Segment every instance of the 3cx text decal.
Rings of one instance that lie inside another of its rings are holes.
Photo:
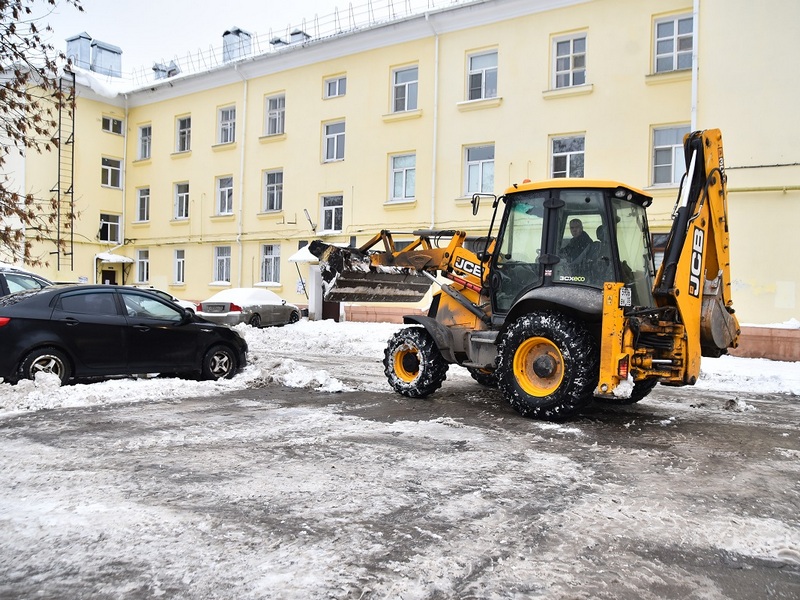
[[[562,276],[564,275],[558,277],[559,281],[572,282],[585,282],[586,278],[583,276]]]

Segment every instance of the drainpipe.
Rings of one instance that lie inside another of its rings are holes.
[[[691,120],[690,131],[697,131],[698,90],[698,83],[699,67],[698,63],[699,47],[699,22],[700,0],[693,0],[693,30],[694,34],[692,56],[691,100]]]
[[[435,229],[436,215],[435,205],[436,199],[437,169],[438,141],[438,112],[439,104],[438,100],[439,92],[439,35],[430,19],[430,13],[425,12],[425,20],[429,25],[435,37],[434,76],[434,96],[433,119],[432,157],[431,174],[431,198],[430,221],[430,229]]]
[[[128,136],[129,116],[128,93],[124,95],[124,112],[123,145],[122,176],[122,206],[120,222],[120,240],[123,247],[125,244],[126,203],[127,175],[127,144]],[[120,264],[120,275],[121,283],[125,285],[125,270],[124,263]]]
[[[243,95],[241,127],[237,127],[237,143],[241,144],[240,157],[240,163],[238,205],[237,228],[236,242],[238,247],[238,264],[237,287],[242,287],[243,255],[243,246],[242,242],[243,224],[243,211],[245,179],[245,164],[247,101],[248,81],[240,72],[237,63],[234,67],[236,73],[243,79]],[[238,138],[240,133],[241,139]]]

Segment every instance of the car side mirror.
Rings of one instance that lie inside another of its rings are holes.
[[[283,304],[281,305],[285,305],[286,304],[286,300],[284,299],[283,298],[281,302]]]

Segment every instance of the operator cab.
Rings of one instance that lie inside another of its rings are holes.
[[[491,281],[493,309],[496,314],[508,313],[519,298],[538,288],[575,286],[601,291],[606,281],[621,281],[630,292],[633,306],[653,306],[652,284],[655,271],[645,210],[653,199],[643,192],[616,182],[579,179],[558,179],[542,182],[520,184],[507,190],[503,198],[506,205],[494,255]]]

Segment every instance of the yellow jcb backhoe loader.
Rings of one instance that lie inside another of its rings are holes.
[[[487,236],[471,238],[462,231],[413,231],[410,235],[382,230],[360,248],[341,248],[314,240],[309,250],[320,258],[326,299],[352,302],[421,300],[432,284],[439,285],[426,316],[405,316],[406,327],[389,340],[383,363],[391,387],[407,397],[425,397],[437,390],[445,379],[449,364],[463,365],[481,385],[497,385],[514,408],[524,416],[563,421],[595,398],[612,403],[636,403],[657,385],[693,385],[699,376],[701,356],[719,356],[738,344],[739,326],[732,308],[726,187],[721,133],[714,129],[690,133],[683,142],[687,170],[682,182],[663,259],[656,273],[646,210],[653,199],[641,190],[613,181],[564,179],[516,184],[493,202],[494,212]],[[411,244],[397,250],[394,239],[414,235]],[[492,233],[501,202],[504,206],[496,235]],[[473,213],[477,213],[480,196],[473,197]]]

